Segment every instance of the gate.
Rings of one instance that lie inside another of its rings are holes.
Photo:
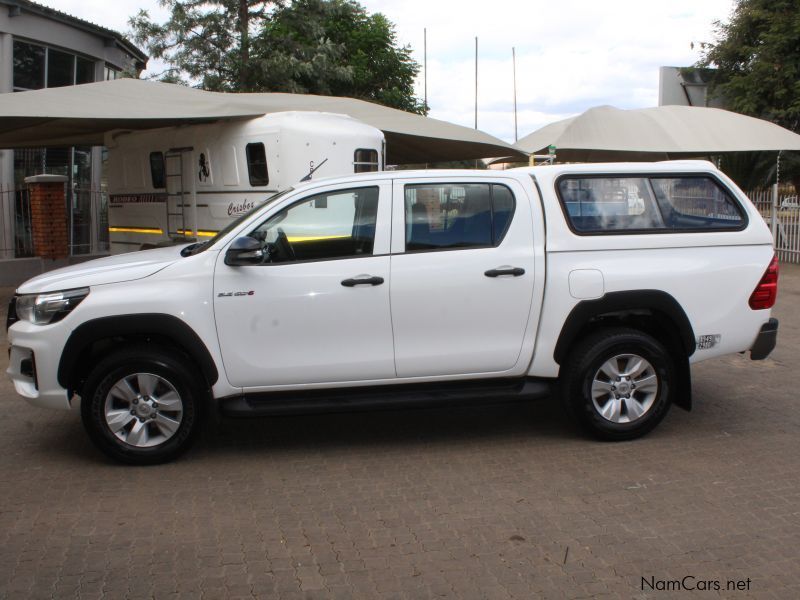
[[[772,188],[752,191],[747,194],[769,226],[772,232],[776,250],[779,260],[783,262],[800,263],[800,197],[795,194],[780,194],[777,186],[773,184]]]

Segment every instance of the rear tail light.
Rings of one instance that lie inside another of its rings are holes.
[[[772,308],[776,300],[778,288],[778,276],[779,272],[777,256],[773,256],[773,258],[759,283],[753,292],[749,300],[750,309],[757,310]]]

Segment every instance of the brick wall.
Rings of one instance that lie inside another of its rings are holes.
[[[25,179],[29,189],[33,243],[35,255],[43,258],[58,259],[67,258],[69,254],[68,221],[65,194],[65,187],[66,177],[53,175],[38,175]]]

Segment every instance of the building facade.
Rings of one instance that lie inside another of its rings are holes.
[[[714,108],[724,108],[724,102],[721,98],[712,96],[710,92],[710,85],[714,70],[710,68],[662,66],[659,70],[659,106],[672,105],[709,107]]]
[[[146,66],[147,56],[119,33],[27,0],[0,0],[0,93],[23,93],[28,90],[84,84],[116,78],[126,74],[137,76]],[[25,177],[41,174],[54,174],[67,176],[66,199],[68,206],[70,251],[74,255],[102,253],[108,225],[102,220],[104,196],[101,187],[103,149],[99,147],[77,147],[0,149],[0,258],[24,258],[32,255],[29,206],[24,181]]]

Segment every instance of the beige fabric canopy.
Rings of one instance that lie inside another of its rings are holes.
[[[624,110],[609,106],[592,108],[577,116],[550,124],[521,139],[515,144],[516,148],[530,154],[545,153],[550,145],[556,146],[558,160],[565,161],[653,160],[734,152],[757,151],[800,150],[800,136],[773,123],[720,109],[703,107],[669,106],[630,110]]]
[[[402,164],[461,160],[509,154],[525,156],[508,144],[481,131],[351,98],[275,93],[216,93],[170,84],[131,79],[120,80],[0,95],[0,148],[85,144],[102,145],[105,131],[120,129],[147,129],[187,123],[210,122],[228,118],[251,118],[270,113],[288,111],[318,111],[345,114],[383,131],[387,141],[387,162]]]

